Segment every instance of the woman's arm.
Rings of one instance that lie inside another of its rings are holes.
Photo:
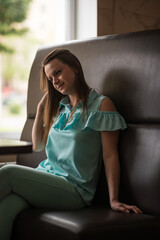
[[[119,131],[102,131],[101,133],[102,145],[103,153],[103,157],[108,185],[110,204],[110,205],[113,210],[120,211],[127,213],[131,211],[135,212],[136,213],[141,213],[141,210],[136,207],[137,206],[132,206],[119,202],[119,192],[120,172],[120,167],[118,154],[117,149]],[[102,103],[100,109],[102,111],[116,111],[116,109],[114,105],[110,99],[106,98],[102,101]]]
[[[36,151],[43,151],[45,147],[46,143],[46,140],[44,136],[44,124],[43,120],[44,110],[45,105],[48,92],[42,98],[37,107],[37,110],[35,119],[32,130],[32,136],[33,150]]]

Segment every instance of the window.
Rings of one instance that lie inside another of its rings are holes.
[[[14,53],[10,54],[0,52],[0,137],[5,137],[18,139],[23,128],[26,118],[26,107],[27,91],[29,74],[32,63],[37,50],[39,47],[65,41],[65,0],[31,0],[28,12],[25,21],[20,24],[28,28],[28,32],[21,36],[16,36],[12,35],[9,37],[5,37],[5,42],[14,49]]]
[[[12,36],[5,38],[5,42],[16,51],[12,54],[0,53],[0,138],[4,137],[18,139],[23,128],[26,118],[26,105],[28,81],[30,69],[35,55],[38,48],[44,45],[50,45],[74,39],[82,39],[97,36],[97,0],[30,0],[29,10],[25,21],[17,25],[29,28],[28,32],[21,36]],[[14,2],[11,0],[0,0],[3,4],[6,1]],[[1,40],[1,32],[0,34],[0,42]],[[15,11],[13,11],[14,15]]]

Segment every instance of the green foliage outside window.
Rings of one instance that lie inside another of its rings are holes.
[[[2,52],[13,53],[14,49],[10,46],[6,45],[5,41],[6,37],[13,35],[20,35],[24,34],[27,30],[27,28],[23,27],[23,24],[21,24],[26,18],[28,12],[29,6],[29,5],[32,0],[0,0],[0,52]]]

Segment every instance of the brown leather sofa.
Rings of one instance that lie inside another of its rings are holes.
[[[84,70],[86,80],[91,87],[108,96],[113,100],[117,107],[119,112],[123,115],[127,122],[128,128],[120,134],[119,145],[119,151],[121,170],[120,199],[125,202],[136,205],[143,210],[143,214],[137,215],[133,213],[127,214],[112,211],[109,206],[108,199],[107,185],[104,174],[104,167],[102,170],[96,195],[91,207],[76,211],[53,211],[41,209],[29,209],[19,214],[14,224],[13,235],[13,240],[39,240],[43,239],[50,240],[56,239],[75,240],[96,240],[137,239],[160,239],[160,30],[153,30],[141,32],[100,37],[87,40],[69,42],[62,45],[46,47],[38,50],[31,71],[29,81],[27,111],[27,118],[21,138],[24,140],[31,141],[31,131],[36,111],[36,106],[42,96],[39,89],[39,73],[41,62],[45,55],[53,49],[57,47],[70,49],[80,60]],[[45,152],[28,154],[18,156],[17,163],[35,168],[41,160],[45,159]]]

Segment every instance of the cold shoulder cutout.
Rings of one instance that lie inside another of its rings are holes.
[[[93,89],[92,89],[89,95],[88,100],[88,111],[86,111],[84,115],[84,120],[82,115],[83,107],[82,103],[79,103],[79,104],[70,121],[68,121],[71,111],[72,110],[70,106],[68,97],[64,98],[61,102],[60,107],[61,110],[58,117],[55,121],[53,125],[53,128],[57,131],[72,131],[83,130],[90,131],[88,130],[103,131],[114,131],[120,129],[122,130],[126,128],[126,124],[122,116],[117,112],[115,107],[112,101],[108,98],[104,96],[99,94]]]
[[[117,110],[114,104],[110,98],[106,97],[104,98],[103,99],[100,106],[100,111],[109,111],[116,112]]]

